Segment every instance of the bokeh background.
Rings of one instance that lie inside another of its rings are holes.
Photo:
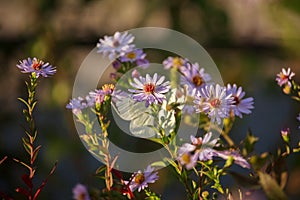
[[[38,142],[43,146],[38,161],[38,174],[36,182],[40,182],[47,174],[55,161],[58,161],[58,167],[42,194],[41,199],[55,199],[59,200],[72,199],[72,189],[78,182],[100,188],[100,180],[93,177],[93,173],[101,164],[88,153],[82,144],[74,127],[72,115],[65,107],[71,97],[72,85],[77,71],[84,58],[95,46],[100,37],[133,28],[149,26],[164,27],[179,31],[198,41],[209,53],[217,65],[225,83],[236,83],[243,86],[249,96],[255,97],[255,109],[252,115],[237,120],[231,135],[236,142],[245,137],[247,130],[250,128],[254,134],[260,138],[256,148],[257,153],[268,151],[275,153],[277,147],[281,146],[280,132],[281,128],[290,127],[292,142],[295,146],[300,137],[299,123],[296,119],[300,110],[299,104],[286,96],[276,84],[275,77],[282,67],[291,67],[296,74],[296,80],[300,83],[300,2],[296,0],[283,1],[275,0],[176,0],[169,1],[146,0],[0,0],[0,106],[0,156],[24,157],[21,138],[24,134],[21,127],[24,122],[21,112],[22,106],[16,99],[26,95],[24,82],[28,75],[21,74],[15,66],[19,60],[35,56],[57,66],[57,73],[54,77],[40,80],[38,91],[38,109],[35,114],[39,131]],[[20,175],[25,172],[20,166],[8,159],[0,168],[0,190],[14,195],[13,189],[21,184]],[[184,190],[176,181],[168,170],[161,170],[160,181],[154,185],[154,190],[163,195],[163,199],[185,199]],[[300,154],[288,158],[290,176],[286,190],[290,197],[296,199],[300,196]]]

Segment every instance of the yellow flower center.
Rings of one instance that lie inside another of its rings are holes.
[[[144,92],[149,94],[154,92],[155,88],[155,85],[152,83],[147,83],[146,85],[145,83],[143,90],[144,88]]]
[[[182,160],[184,164],[186,164],[190,163],[191,159],[190,160],[190,155],[186,153],[181,156],[181,160]]]
[[[192,79],[192,83],[193,81],[194,85],[198,87],[199,86],[201,86],[204,82],[201,76],[197,75],[195,75]]]
[[[172,105],[168,104],[166,106],[166,110],[169,111],[171,111],[173,109]]]
[[[115,86],[112,84],[106,84],[102,86],[102,88],[103,92],[108,93],[112,92],[114,90]]]
[[[284,80],[289,78],[287,77],[289,76],[287,76],[282,73],[280,73],[280,79]]]
[[[145,180],[145,176],[141,173],[139,173],[135,176],[134,181],[134,182],[138,184],[142,184]]]
[[[131,59],[135,59],[136,57],[136,53],[134,52],[130,52],[126,55],[127,57],[127,58]]]
[[[183,65],[183,60],[181,58],[177,57],[176,56],[173,60],[173,65],[176,69],[177,68]]]

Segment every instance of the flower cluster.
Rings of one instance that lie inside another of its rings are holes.
[[[181,75],[181,86],[185,91],[186,101],[184,106],[183,111],[191,114],[195,112],[198,113],[205,113],[211,118],[212,122],[216,122],[219,124],[221,124],[223,118],[228,118],[231,114],[238,117],[242,118],[242,114],[250,114],[253,108],[254,100],[252,97],[245,98],[245,93],[242,88],[233,83],[233,85],[229,84],[225,87],[213,83],[211,76],[207,73],[206,73],[204,68],[200,68],[199,63],[192,63],[187,59],[175,57],[170,57],[163,61],[165,68],[170,68],[172,67],[178,70]],[[193,106],[192,101],[194,104]]]
[[[293,79],[293,78],[296,74],[289,68],[287,69],[282,67],[281,72],[278,73],[275,80],[276,80],[279,86],[282,87],[283,92],[288,95],[289,95],[294,99],[298,101],[300,101],[300,85],[296,83]],[[299,116],[297,118],[298,121],[300,121],[300,113]],[[300,126],[299,127],[300,129]]]
[[[153,72],[146,57],[146,53],[141,49],[136,49],[134,43],[134,36],[128,32],[121,33],[117,32],[112,36],[106,36],[97,43],[98,52],[110,59],[115,72],[110,75],[117,85],[107,84],[102,87],[91,92],[84,98],[80,97],[72,99],[66,107],[72,110],[79,120],[85,127],[86,133],[81,136],[89,151],[98,156],[105,166],[99,170],[100,177],[104,177],[106,188],[103,192],[110,195],[116,191],[123,196],[132,199],[141,192],[150,199],[159,199],[154,192],[149,191],[148,185],[158,180],[158,174],[153,167],[169,165],[175,169],[176,175],[186,188],[189,199],[201,198],[210,200],[204,190],[216,189],[220,194],[226,194],[219,178],[228,174],[237,175],[228,170],[232,164],[239,165],[251,174],[249,179],[255,179],[256,184],[261,184],[264,190],[264,182],[256,182],[263,176],[270,176],[261,168],[262,164],[272,171],[277,162],[276,158],[268,158],[264,155],[256,155],[253,151],[254,145],[258,138],[254,137],[250,131],[244,140],[237,145],[229,136],[235,119],[251,114],[254,107],[254,97],[247,97],[242,87],[235,84],[220,85],[214,82],[214,77],[209,74],[209,69],[202,67],[199,63],[191,61],[187,58],[177,57],[168,57],[162,61],[164,71]],[[121,173],[113,169],[119,155],[112,158],[109,149],[108,130],[109,124],[107,109],[111,105],[122,120],[130,121],[129,128],[132,135],[148,139],[162,146],[171,157],[150,164],[144,171],[140,170],[132,174],[131,178],[124,180]],[[292,79],[296,74],[289,68],[281,71],[277,76],[276,80],[280,86],[288,87],[290,94],[300,95],[300,89]],[[184,138],[178,138],[177,133],[180,129],[181,122],[185,127],[196,126],[200,130],[190,136],[190,142],[182,142]],[[92,129],[94,122],[87,117],[80,117],[78,113],[87,108],[93,110],[101,127],[101,133],[96,133]],[[286,146],[286,152],[278,151],[278,159],[298,150],[297,148],[291,150],[289,139],[290,130],[281,130],[281,134]],[[75,186],[74,191],[74,199],[90,198],[84,186]],[[130,76],[125,76],[120,79],[126,72],[130,72]],[[204,132],[202,137],[193,136]],[[300,121],[300,115],[296,118]],[[244,177],[238,175],[239,179]],[[193,172],[197,176],[192,176]]]
[[[229,159],[229,157],[232,157],[235,163],[239,165],[244,168],[250,168],[250,164],[238,153],[239,152],[226,150],[224,151],[218,151],[213,149],[213,147],[217,144],[218,140],[219,139],[213,138],[212,137],[212,132],[208,132],[210,133],[205,134],[204,138],[200,137],[197,138],[193,136],[191,136],[191,143],[184,143],[178,150],[178,155],[177,159],[180,163],[180,164],[184,166],[189,170],[196,166],[198,159],[199,161],[203,161],[212,160],[214,156],[215,157],[219,157],[224,159],[225,160]]]
[[[102,86],[102,89],[96,89],[93,91],[89,92],[89,94],[83,98],[84,97],[78,97],[71,99],[69,103],[66,106],[67,109],[71,109],[74,114],[77,115],[81,113],[81,110],[88,108],[92,108],[96,105],[100,105],[104,103],[103,102],[108,100],[112,94],[114,90],[114,85],[112,84],[106,84]]]

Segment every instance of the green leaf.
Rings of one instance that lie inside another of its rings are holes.
[[[98,175],[105,171],[106,170],[106,166],[104,165],[100,167],[96,170],[95,174],[96,173]]]
[[[34,162],[38,154],[38,153],[40,150],[42,146],[40,145],[34,149],[32,158],[32,162]]]
[[[269,200],[288,200],[287,196],[286,195],[277,183],[271,176],[267,174],[262,172],[258,172],[259,180],[260,183],[267,196]]]
[[[251,165],[254,169],[258,171],[259,170],[265,165],[268,160],[269,156],[270,155],[266,152],[264,153],[263,153],[259,156],[260,155],[255,155],[251,156],[249,161]]]
[[[225,164],[223,168],[228,168],[233,164],[234,160],[232,156],[229,156],[228,159],[227,159]]]
[[[224,194],[224,191],[221,184],[219,182],[215,182],[213,186],[211,187],[216,189],[222,194]]]
[[[29,155],[30,153],[32,148],[30,143],[29,142],[27,138],[22,138],[24,148]]]
[[[21,98],[16,98],[23,103],[29,108],[30,107],[28,103],[23,99]]]
[[[159,161],[152,163],[151,166],[156,167],[166,167],[167,165],[167,163],[163,161]]]
[[[196,189],[197,185],[197,184],[193,179],[192,181],[192,185],[193,189]]]
[[[249,130],[245,140],[244,141],[244,148],[242,149],[242,153],[244,157],[246,157],[250,154],[249,153],[253,152],[255,143],[259,140],[259,138],[254,136],[253,135],[251,131],[252,130]]]
[[[176,170],[177,174],[181,175],[182,171],[178,166],[175,161],[171,160],[173,159],[165,158],[165,160],[171,164],[174,168]]]

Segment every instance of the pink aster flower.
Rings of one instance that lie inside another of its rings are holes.
[[[254,98],[250,97],[243,99],[245,95],[245,93],[242,89],[242,87],[237,87],[236,83],[235,85],[234,83],[232,86],[229,84],[228,83],[226,91],[227,95],[231,95],[233,98],[231,108],[234,113],[234,115],[238,116],[241,118],[242,118],[242,114],[251,114],[251,109],[255,108],[253,106],[254,101],[253,103]]]
[[[25,73],[35,73],[37,78],[40,76],[47,77],[54,75],[56,72],[56,67],[51,66],[49,63],[45,63],[41,60],[39,60],[36,58],[31,59],[31,58],[26,59],[28,60],[19,61],[20,63],[16,66],[23,71],[20,72]]]
[[[73,199],[76,200],[90,200],[90,197],[88,193],[87,189],[84,185],[80,184],[77,184],[73,189]]]
[[[128,33],[129,32],[119,33],[121,32],[117,32],[112,36],[104,36],[104,39],[100,39],[98,44],[97,42],[97,46],[98,50],[97,52],[109,57],[110,60],[112,60],[116,57],[122,56],[129,52],[133,50],[135,45],[133,44],[132,43],[134,39],[134,37],[133,35]]]
[[[160,105],[164,99],[165,101],[165,94],[170,90],[170,86],[169,81],[164,82],[165,78],[164,76],[159,77],[156,72],[152,77],[148,74],[146,74],[146,77],[133,78],[134,83],[133,81],[129,84],[135,89],[128,89],[129,92],[133,93],[132,98],[138,102],[145,102],[145,106],[147,107],[152,104],[154,103],[156,104],[160,103]]]
[[[203,112],[207,114],[208,116],[212,121],[213,122],[217,121],[218,124],[221,124],[221,120],[229,116],[229,111],[233,106],[233,98],[230,94],[226,94],[226,88],[217,84],[215,85],[207,85],[199,91],[197,93],[194,101],[197,114],[198,113]]]
[[[139,170],[138,172],[134,173],[131,181],[125,181],[125,184],[129,184],[129,187],[132,192],[136,190],[139,192],[147,187],[149,183],[154,183],[159,178],[157,174],[159,173],[157,172],[155,172],[153,167],[150,166],[146,166],[148,167],[143,172]]]
[[[284,68],[283,67],[281,72],[277,74],[276,80],[279,86],[282,86],[286,84],[291,85],[291,82],[289,82],[293,79],[291,78],[295,75],[294,71],[293,73],[289,67],[287,70]]]
[[[212,133],[210,132],[203,137],[203,140],[201,136],[197,138],[193,136],[191,136],[191,143],[184,143],[178,150],[178,155],[177,160],[188,169],[189,169],[193,168],[196,164],[196,160],[205,161],[213,159],[213,156],[216,155],[216,150],[212,149],[216,144],[218,140],[219,139],[213,139],[212,137]]]

